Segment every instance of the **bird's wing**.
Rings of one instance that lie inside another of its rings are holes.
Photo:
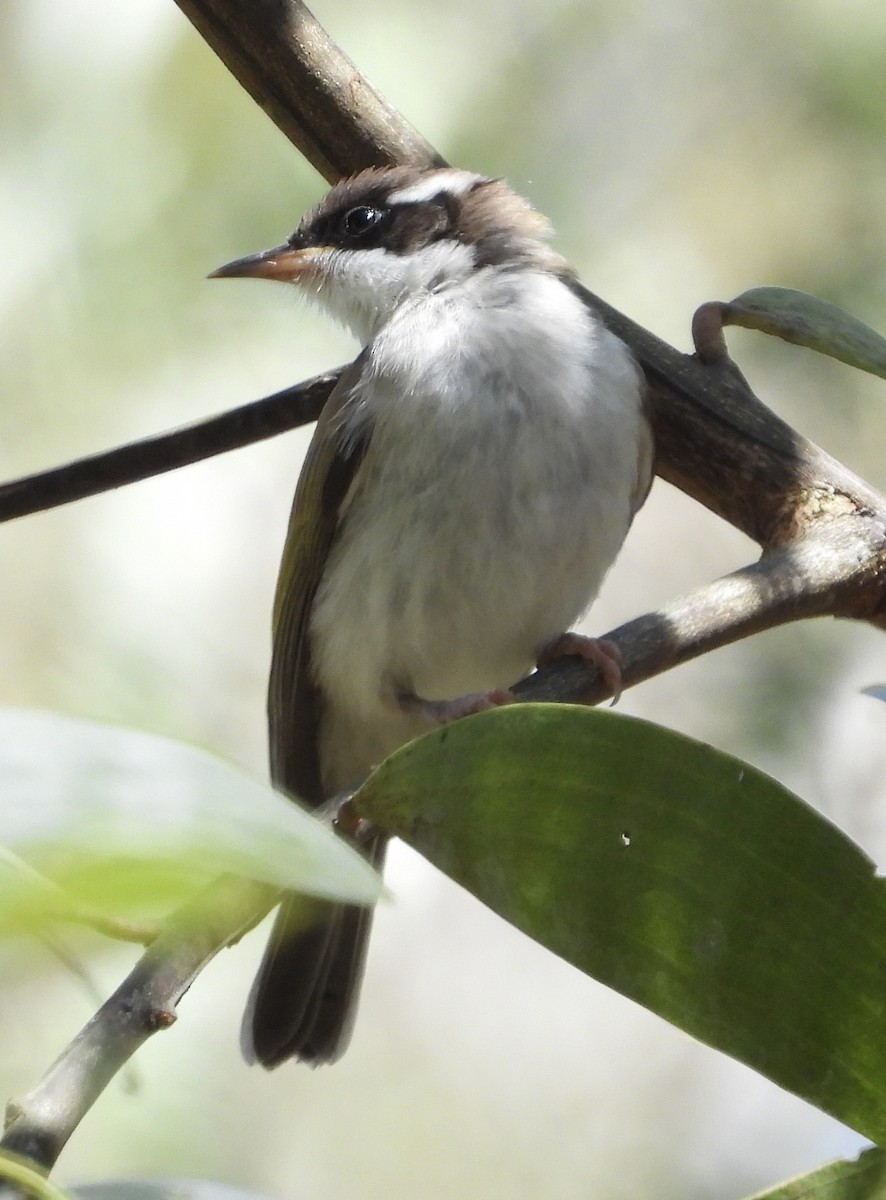
[[[312,676],[308,633],[311,609],[337,529],[340,510],[368,444],[368,434],[356,441],[345,435],[341,413],[360,377],[365,358],[363,353],[343,374],[322,410],[301,471],[290,517],[275,595],[272,656],[268,695],[268,711],[271,775],[275,785],[314,806],[323,801],[317,741],[322,699]]]
[[[636,480],[631,499],[631,517],[635,516],[647,499],[654,478],[655,462],[655,449],[654,438],[650,421],[650,409],[645,393],[646,383],[643,377],[641,386],[644,388],[643,407],[639,437]]]

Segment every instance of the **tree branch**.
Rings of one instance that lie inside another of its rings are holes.
[[[444,166],[444,161],[423,137],[366,80],[303,4],[280,0],[176,0],[182,10],[235,77],[289,139],[329,182],[373,165],[408,163]]]
[[[316,419],[341,370],[314,377],[307,381],[207,420],[164,434],[155,436],[0,485],[0,522],[56,507],[197,462],[203,459],[263,440]]]
[[[603,635],[618,646],[623,656],[622,681],[626,689],[729,643],[791,621],[822,616],[848,616],[881,622],[882,584],[871,572],[871,562],[882,555],[883,528],[878,518],[852,516],[818,524],[808,535],[789,545],[767,550],[759,561],[704,586],[654,612],[644,614]],[[596,704],[608,699],[611,691],[591,664],[575,657],[558,661],[519,682],[512,689],[520,700]]]

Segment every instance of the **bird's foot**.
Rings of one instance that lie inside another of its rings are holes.
[[[613,693],[612,705],[616,703],[620,697],[623,689],[622,680],[622,655],[614,643],[604,639],[596,639],[570,631],[559,635],[539,652],[536,665],[541,668],[549,665],[558,658],[567,657],[579,657],[595,666],[603,680]]]
[[[429,700],[408,692],[397,693],[396,701],[401,711],[421,717],[431,725],[442,726],[464,717],[516,702],[516,698],[509,689],[493,689],[487,692],[470,694],[447,700]]]

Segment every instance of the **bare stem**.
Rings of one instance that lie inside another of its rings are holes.
[[[70,1043],[32,1092],[8,1105],[6,1129],[0,1147],[50,1169],[80,1121],[116,1073],[151,1035],[175,1022],[175,1006],[203,967],[222,949],[234,942],[265,915],[279,894],[267,885],[224,877],[209,886],[199,897],[176,913],[127,978]]]

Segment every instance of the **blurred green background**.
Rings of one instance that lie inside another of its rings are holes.
[[[514,932],[400,846],[391,856],[392,901],[379,912],[357,1035],[347,1057],[331,1071],[285,1067],[271,1077],[240,1063],[236,1026],[263,939],[254,934],[211,966],[181,1006],[179,1024],[147,1045],[128,1077],[110,1088],[71,1143],[58,1172],[62,1183],[126,1173],[200,1175],[259,1188],[284,1200],[571,1198],[738,1197],[858,1145],[841,1127],[567,967]],[[695,306],[766,282],[800,288],[836,301],[886,332],[886,8],[876,0],[646,0],[615,2],[386,0],[370,7],[329,0],[314,10],[368,76],[454,163],[507,177],[553,219],[562,249],[601,296],[683,349]],[[280,241],[325,187],[201,42],[171,0],[5,0],[0,14],[0,475],[5,479],[196,419],[277,389],[351,356],[353,344],[281,288],[204,280],[214,265]],[[274,573],[306,431],[0,530],[0,704],[47,707],[194,740],[259,775],[265,773],[264,694]],[[886,681],[886,639],[863,626],[822,622],[775,632],[709,656],[625,695],[621,706],[749,758],[826,811],[881,861],[886,854],[886,709],[858,693],[863,684]],[[761,396],[791,422],[879,486],[886,485],[884,385],[810,354],[736,330],[729,344]],[[599,633],[753,557],[749,541],[659,481],[590,619]],[[0,948],[0,1092],[23,1092],[89,1016],[94,1001],[46,952],[22,944]],[[101,991],[115,987],[133,955],[88,945]]]

